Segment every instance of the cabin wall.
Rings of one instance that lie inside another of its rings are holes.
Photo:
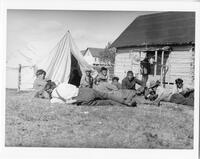
[[[169,82],[173,82],[174,84],[175,79],[180,78],[182,78],[185,84],[192,86],[194,86],[194,51],[190,50],[182,51],[174,51],[170,52],[169,57],[166,64],[167,65],[169,66],[169,69],[167,73],[166,74],[166,81]]]
[[[114,74],[115,76],[119,77],[120,81],[124,78],[129,70],[132,70],[134,74],[137,78],[141,79],[140,74],[140,57],[142,56],[140,52],[128,52],[126,49],[125,52],[121,53],[116,53],[115,59]]]
[[[179,78],[183,79],[185,84],[192,86],[194,85],[194,51],[191,50],[193,49],[187,49],[186,51],[184,47],[183,46],[182,51],[180,47],[179,50],[169,52],[169,56],[166,60],[166,64],[169,68],[166,74],[165,78],[165,82],[174,83],[175,79]],[[118,49],[115,58],[115,60],[114,75],[119,77],[121,82],[121,80],[126,76],[127,71],[132,70],[137,78],[141,79],[140,70],[140,59],[141,59],[145,56],[144,52],[135,51],[131,51],[132,49],[133,48],[128,48],[130,49],[119,50]],[[160,79],[159,75],[156,76],[150,75],[149,80],[155,79]],[[167,87],[171,88],[173,86],[171,85],[167,85]]]

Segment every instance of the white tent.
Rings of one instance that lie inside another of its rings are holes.
[[[35,76],[34,76],[36,69],[44,69],[47,73],[46,77],[51,80],[57,82],[55,83],[68,82],[77,85],[80,81],[81,76],[83,71],[86,69],[92,69],[92,65],[91,67],[84,59],[83,56],[80,52],[73,40],[71,36],[69,30],[62,38],[49,54],[43,57],[38,60],[37,61],[38,57],[30,57],[20,52],[17,55],[17,57],[14,57],[8,61],[7,66],[7,70],[6,74],[7,78],[7,82],[6,87],[9,88],[17,88],[18,78],[18,71],[19,65],[20,63],[22,67],[21,72],[21,90],[23,90],[32,89]]]

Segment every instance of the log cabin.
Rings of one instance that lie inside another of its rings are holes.
[[[176,78],[182,78],[185,84],[190,85],[194,85],[194,60],[195,48],[194,50],[195,42],[195,12],[161,12],[147,15],[143,15],[136,18],[119,36],[112,44],[111,47],[116,49],[115,61],[114,74],[122,80],[126,75],[127,71],[132,70],[137,78],[141,78],[140,69],[140,61],[146,56],[152,59],[155,61],[153,65],[151,65],[151,72],[149,76],[149,80],[155,79],[154,80],[158,79],[162,81],[162,85],[170,87],[174,84]]]

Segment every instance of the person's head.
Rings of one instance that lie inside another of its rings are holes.
[[[177,88],[182,88],[183,86],[183,80],[179,78],[175,80],[175,85],[176,83]]]
[[[46,86],[45,84],[44,91],[46,91],[48,93],[50,100],[52,98],[51,95],[51,94],[56,87],[56,86],[55,82],[53,82],[50,80],[48,80]]]
[[[86,70],[85,72],[86,76],[90,76],[91,74],[91,70]]]
[[[156,91],[157,87],[160,86],[160,81],[158,80],[156,81],[150,81],[149,90]]]
[[[133,72],[132,71],[128,71],[127,73],[127,77],[130,81],[133,77]]]
[[[40,79],[45,79],[46,73],[43,69],[40,69],[36,71],[36,77]]]
[[[113,85],[114,84],[118,83],[119,79],[118,77],[113,77],[112,80]]]
[[[102,67],[100,71],[104,76],[107,76],[107,68],[103,67]]]

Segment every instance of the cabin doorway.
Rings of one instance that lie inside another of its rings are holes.
[[[82,75],[81,71],[80,66],[77,60],[73,55],[72,53],[71,55],[71,67],[70,74],[69,83],[78,87],[79,87]]]
[[[154,59],[154,64],[151,64],[150,75],[150,79],[158,80],[162,81],[162,84],[165,84],[166,82],[166,75],[169,69],[169,67],[167,65],[167,61],[169,57],[170,51],[162,50],[157,50],[155,51],[146,51],[146,54],[149,59],[152,58]]]

